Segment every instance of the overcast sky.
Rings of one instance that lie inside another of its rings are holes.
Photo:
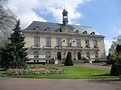
[[[23,29],[27,27],[32,21],[40,21],[51,22],[62,23],[62,12],[64,8],[68,11],[69,23],[70,24],[75,24],[85,26],[90,26],[94,28],[100,34],[105,36],[105,45],[106,53],[108,53],[108,48],[109,48],[111,44],[111,40],[115,37],[121,34],[121,0],[8,0],[8,8],[9,8],[16,14],[17,18],[21,20],[21,28]]]

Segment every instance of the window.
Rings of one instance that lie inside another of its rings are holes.
[[[34,53],[34,58],[37,58],[35,59],[39,58],[39,53],[40,52],[36,51]]]
[[[95,32],[91,32],[91,35],[95,35]]]
[[[35,30],[39,30],[39,27],[37,26],[33,29]]]
[[[79,30],[76,30],[75,33],[79,33]]]
[[[34,46],[39,47],[40,45],[40,37],[36,36],[34,38]]]
[[[51,45],[51,38],[50,37],[46,37],[45,39],[46,41],[45,42],[46,46],[50,47]]]
[[[85,47],[88,48],[89,48],[89,40],[85,40]]]
[[[81,45],[81,40],[80,39],[76,39],[77,48],[78,47],[82,46]]]
[[[58,28],[54,31],[57,32],[62,32],[61,29],[62,28]]]
[[[60,38],[56,38],[56,45],[58,46],[62,46],[62,39]]]
[[[48,26],[46,30],[49,31],[50,31],[50,28]]]
[[[97,44],[97,40],[93,40],[94,49],[95,47],[96,49],[98,45]]]
[[[87,31],[84,31],[83,34],[87,34]]]
[[[46,58],[50,58],[51,56],[50,52],[48,50],[46,53]]]
[[[70,45],[71,38],[67,38],[67,46],[71,46]]]
[[[36,26],[35,30],[39,30],[39,28],[40,27]]]
[[[90,54],[91,53],[87,52],[87,58],[90,59]]]
[[[48,26],[47,29],[46,27],[44,31],[50,31],[50,28]]]

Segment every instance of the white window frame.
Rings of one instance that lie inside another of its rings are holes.
[[[45,44],[47,47],[51,47],[51,37],[46,37],[45,40]]]
[[[34,36],[34,46],[39,47],[40,45],[40,37],[38,36]]]
[[[62,38],[56,38],[56,46],[62,46]]]

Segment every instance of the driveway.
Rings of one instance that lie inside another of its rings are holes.
[[[110,70],[111,68],[111,66],[104,66],[99,64],[91,63],[86,63],[82,64],[77,64],[75,65],[88,67],[95,68],[103,69]]]

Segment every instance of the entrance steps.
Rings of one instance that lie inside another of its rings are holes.
[[[73,60],[73,64],[82,64],[86,62],[83,60]]]
[[[83,60],[73,60],[73,64],[82,64],[86,62]],[[63,64],[65,63],[61,60],[58,60],[58,64]]]

